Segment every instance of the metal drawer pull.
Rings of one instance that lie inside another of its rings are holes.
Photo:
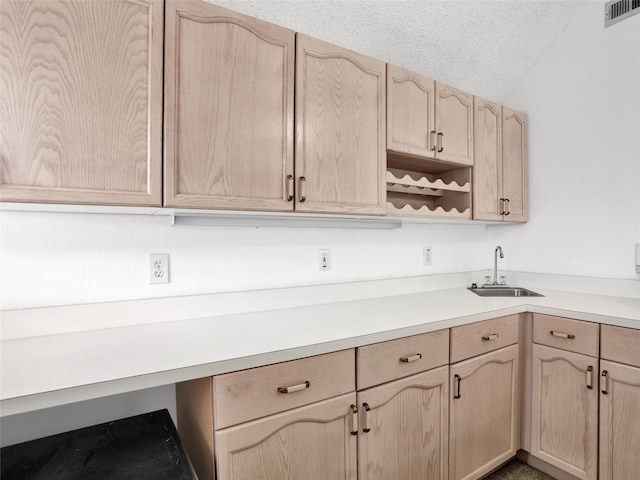
[[[485,341],[489,341],[494,340],[499,338],[499,334],[495,333],[491,334],[482,336],[482,340]]]
[[[437,134],[437,145],[438,147],[437,152],[442,152],[444,149],[443,144],[442,146],[443,140],[443,132],[442,134],[441,132]]]
[[[602,379],[603,385],[602,390],[601,390],[604,395],[608,394],[608,371],[604,369],[601,375],[604,378]]]
[[[505,200],[507,207],[505,215],[510,215],[510,201],[509,199],[505,199]]]
[[[362,404],[362,405],[364,409],[363,416],[363,421],[364,425],[362,431],[367,434],[371,430],[368,424],[368,413],[371,409],[367,402]]]
[[[403,357],[400,357],[399,360],[400,363],[408,363],[416,361],[421,359],[423,354],[417,353],[415,355]]]
[[[306,201],[306,197],[304,187],[306,181],[306,177],[302,176],[299,179],[299,200],[300,202],[304,202]]]
[[[593,375],[593,368],[594,367],[590,366],[587,368],[586,377],[586,385],[588,389],[592,389]]]
[[[454,382],[456,383],[457,387],[457,392],[453,397],[454,399],[458,399],[461,398],[460,388],[461,384],[461,378],[459,375],[455,374],[454,377]]]
[[[500,215],[504,215],[506,214],[505,203],[505,199],[503,198],[499,198],[501,206],[500,209],[501,210]]]
[[[311,386],[309,381],[305,381],[304,383],[299,384],[286,387],[278,387],[277,390],[280,393],[286,394],[295,392],[307,389]]]
[[[288,202],[293,201],[294,196],[293,194],[294,184],[293,175],[287,175],[287,186],[286,197]]]
[[[575,339],[575,335],[573,334],[568,334],[563,332],[555,331],[551,330],[550,333],[551,335],[562,338],[569,339]]]
[[[351,416],[351,432],[350,430],[351,435],[357,435],[358,431],[358,410],[357,406],[352,404],[350,407],[352,411]]]
[[[431,151],[435,151],[436,149],[436,131],[431,131],[430,134],[430,149]]]

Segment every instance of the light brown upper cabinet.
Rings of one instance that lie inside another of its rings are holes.
[[[0,183],[0,201],[20,202],[159,206],[161,202],[161,177],[163,9],[163,0],[121,0],[94,2],[38,0],[33,2],[15,1],[0,1]]]
[[[296,210],[307,212],[368,214],[385,214],[385,63],[304,35],[297,34],[296,51]]]
[[[473,218],[479,220],[523,222],[527,220],[526,185],[525,180],[526,158],[526,115],[475,96],[474,120],[475,156],[473,179]]]
[[[284,211],[293,210],[293,119],[295,35],[293,31],[197,0],[166,1],[165,80],[165,206],[189,208],[234,209]]]
[[[388,65],[387,104],[388,108],[387,125],[387,149],[394,152],[435,159],[457,164],[469,166],[473,164],[473,96],[467,93],[431,79],[392,65]]]

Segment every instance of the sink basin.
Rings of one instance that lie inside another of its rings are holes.
[[[487,297],[509,297],[532,296],[540,297],[544,295],[542,295],[524,288],[514,287],[495,287],[491,288],[469,288],[467,289],[480,296]]]

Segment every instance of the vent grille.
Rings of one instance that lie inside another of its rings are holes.
[[[613,0],[605,4],[605,28],[610,26],[635,14],[640,13],[640,0]]]

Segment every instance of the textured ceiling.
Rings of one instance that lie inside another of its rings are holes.
[[[517,85],[526,73],[585,4],[587,0],[359,0],[208,0],[221,6],[272,22],[417,72],[494,101],[502,102]]]

